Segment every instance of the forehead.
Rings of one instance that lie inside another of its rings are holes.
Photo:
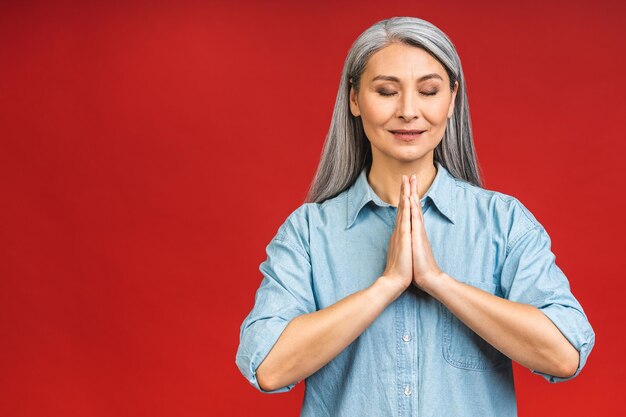
[[[364,73],[364,78],[371,79],[379,74],[392,75],[402,79],[415,79],[425,74],[432,73],[438,73],[444,80],[448,79],[446,70],[440,62],[423,49],[418,47],[399,43],[394,43],[383,48],[372,55],[366,65]]]

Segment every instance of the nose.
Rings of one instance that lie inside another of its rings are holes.
[[[419,111],[418,99],[412,94],[404,94],[398,102],[397,116],[402,118],[408,121],[418,117]]]

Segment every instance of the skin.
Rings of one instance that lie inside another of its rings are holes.
[[[434,150],[443,138],[448,118],[453,114],[458,82],[450,89],[448,75],[443,66],[427,52],[420,48],[398,43],[389,46],[372,55],[361,78],[360,92],[351,87],[350,108],[353,116],[360,116],[372,150],[372,165],[368,179],[373,189],[382,200],[398,207],[396,225],[389,243],[387,265],[382,277],[401,291],[413,284],[442,303],[465,324],[501,352],[526,367],[553,375],[564,377],[574,374],[579,365],[579,354],[548,317],[534,306],[507,300],[464,283],[442,271],[433,256],[424,225],[424,218],[419,201],[435,179]],[[388,131],[397,129],[427,129],[419,138],[412,142],[400,142]],[[380,74],[396,76],[398,81],[372,80]],[[420,77],[428,74],[436,74],[440,76],[419,82]]]
[[[411,285],[415,285],[438,300],[470,328],[501,352],[525,367],[557,376],[571,376],[578,367],[579,356],[576,350],[545,315],[535,307],[507,300],[463,283],[440,270],[435,260],[425,231],[423,215],[419,201],[434,181],[436,170],[433,158],[434,150],[442,139],[448,118],[452,115],[458,84],[451,89],[446,71],[439,62],[420,48],[399,44],[393,44],[372,55],[362,76],[359,94],[351,88],[350,107],[353,115],[361,117],[366,135],[370,141],[373,159],[368,181],[379,197],[398,208],[396,224],[389,243],[385,272],[371,286],[350,295],[323,309],[296,317],[290,321],[256,372],[259,384],[263,389],[272,390],[300,381],[314,373],[338,355],[351,343],[395,300]],[[388,130],[411,129],[426,130],[418,140],[409,143],[397,141]],[[380,74],[396,76],[398,81],[372,81]],[[421,76],[437,73],[440,77],[418,82]]]
[[[433,161],[434,150],[443,138],[448,118],[452,116],[459,82],[455,83],[454,91],[449,90],[449,77],[441,64],[422,49],[401,44],[392,44],[371,56],[361,77],[359,93],[352,87],[350,93],[350,108],[353,115],[361,117],[364,130],[371,144],[373,162],[368,178],[373,190],[385,201],[396,206],[399,200],[398,191],[402,174],[417,174],[419,195],[423,195],[433,182],[436,172]],[[409,143],[398,141],[389,130],[410,129],[427,130],[417,141]],[[392,75],[400,79],[400,82],[380,80],[372,81],[377,75]],[[429,74],[436,74],[439,78],[431,78],[418,83],[418,79]]]

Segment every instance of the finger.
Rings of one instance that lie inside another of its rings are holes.
[[[402,224],[403,229],[408,233],[410,233],[411,227],[411,214],[410,191],[410,187],[409,178],[403,176],[405,184],[405,190],[403,199],[402,212],[403,213]]]
[[[407,196],[407,192],[406,185],[407,177],[406,175],[402,175],[402,185],[399,203],[399,208],[403,208],[406,196]]]
[[[403,202],[404,197],[406,193],[405,184],[405,180],[406,176],[402,174],[400,185],[400,190],[398,202],[398,211],[400,215]]]
[[[419,223],[420,218],[419,209],[420,211],[419,202],[419,197],[417,191],[417,180],[415,176],[413,176],[412,184],[411,205],[411,218],[413,229],[415,229]]]
[[[404,183],[403,179],[402,177],[400,188],[399,201],[397,209],[396,220],[396,228],[397,226],[398,228],[401,223],[401,207],[403,195]]]
[[[418,190],[418,182],[417,178],[414,174],[413,177],[414,178],[413,185],[413,189],[411,194],[415,196],[415,205],[416,211],[418,212],[418,216],[423,222],[423,217],[422,208],[420,200],[420,197],[417,190]]]
[[[410,178],[410,191],[411,189],[410,198],[410,203],[412,208],[413,208],[413,204],[415,200],[416,195],[417,195],[415,183],[416,183],[415,177],[414,173]]]
[[[414,174],[410,177],[412,178],[411,185],[411,194],[415,196],[417,201],[419,201],[419,196],[417,190],[417,179],[415,174]]]
[[[418,188],[417,177],[414,173],[413,176],[414,180],[413,182],[413,186],[414,186],[413,190],[413,194],[415,194],[415,204],[417,208],[420,213],[420,218],[421,216],[422,210],[421,197],[418,192]]]

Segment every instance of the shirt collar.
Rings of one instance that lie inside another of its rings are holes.
[[[437,208],[448,220],[454,224],[456,210],[455,199],[455,178],[450,174],[448,170],[437,161],[434,162],[437,168],[437,173],[434,180],[426,194],[422,197],[421,201],[424,205],[427,199],[431,200]],[[377,205],[383,207],[393,207],[393,206],[381,200],[379,196],[372,189],[367,179],[367,166],[360,173],[355,182],[348,190],[347,197],[347,222],[346,229],[350,228],[356,220],[358,215],[363,207],[371,201]]]

